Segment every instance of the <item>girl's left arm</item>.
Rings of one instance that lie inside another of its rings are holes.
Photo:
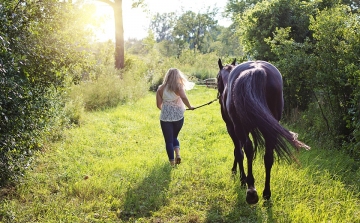
[[[191,106],[186,94],[184,89],[182,88],[181,88],[178,93],[183,102],[190,110],[194,110],[194,107]]]
[[[163,102],[161,94],[162,90],[161,91],[161,87],[160,85],[156,93],[156,102],[157,106],[159,109],[160,111],[162,107],[162,102]]]

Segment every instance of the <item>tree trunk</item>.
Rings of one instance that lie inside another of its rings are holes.
[[[113,8],[114,9],[115,27],[115,68],[118,69],[123,69],[124,67],[124,35],[123,24],[122,5],[122,0],[115,0],[115,4]]]
[[[113,0],[115,1],[107,0],[98,0],[98,1],[106,3],[112,6],[114,12],[115,26],[115,68],[118,69],[123,69],[124,67],[124,36],[123,23],[122,4],[122,0]]]

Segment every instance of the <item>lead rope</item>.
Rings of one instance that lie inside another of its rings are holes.
[[[209,105],[215,101],[218,100],[219,97],[217,97],[217,98],[209,102],[199,106],[195,107],[194,107],[193,111],[194,110],[201,107],[208,105]],[[185,110],[189,110],[191,109],[187,109]]]

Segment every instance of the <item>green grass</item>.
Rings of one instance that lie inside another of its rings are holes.
[[[360,182],[359,167],[350,159],[335,151],[326,151],[315,148],[300,153],[301,166],[275,163],[272,173],[272,198],[269,203],[260,198],[259,203],[255,205],[248,205],[245,200],[245,189],[240,187],[238,177],[232,177],[230,169],[233,161],[233,146],[220,115],[219,106],[217,102],[193,111],[186,111],[184,126],[180,134],[181,152],[183,162],[176,168],[171,168],[168,161],[159,122],[159,111],[156,107],[154,93],[149,93],[146,97],[134,103],[103,111],[87,113],[80,127],[68,130],[62,141],[52,145],[37,155],[31,169],[28,170],[22,182],[14,190],[4,191],[0,206],[0,222],[195,222],[334,222],[360,222],[359,186]],[[201,105],[216,98],[216,90],[198,86],[187,93],[193,106]],[[264,185],[264,168],[262,160],[259,155],[254,164],[254,172],[258,191],[261,195]]]

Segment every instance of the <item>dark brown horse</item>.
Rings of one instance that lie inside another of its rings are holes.
[[[258,202],[258,196],[255,187],[255,180],[252,171],[252,166],[255,155],[259,148],[265,148],[264,159],[265,168],[266,172],[265,187],[263,191],[263,198],[267,200],[271,198],[270,181],[271,168],[274,162],[274,151],[280,159],[284,159],[288,161],[296,160],[296,158],[287,144],[297,149],[301,148],[310,149],[309,147],[297,139],[297,135],[281,126],[279,122],[281,118],[283,109],[283,86],[282,77],[278,69],[270,63],[263,61],[250,61],[235,65],[236,59],[232,64],[223,66],[220,58],[218,64],[220,70],[218,74],[218,85],[219,101],[221,105],[221,113],[229,134],[234,144],[234,153],[235,159],[232,171],[236,173],[236,164],[238,163],[240,171],[240,180],[242,185],[247,185],[247,192],[246,201],[250,204],[254,204]],[[242,149],[243,147],[247,158],[247,176],[245,173],[243,164],[244,154]],[[249,137],[251,132],[252,140]]]

